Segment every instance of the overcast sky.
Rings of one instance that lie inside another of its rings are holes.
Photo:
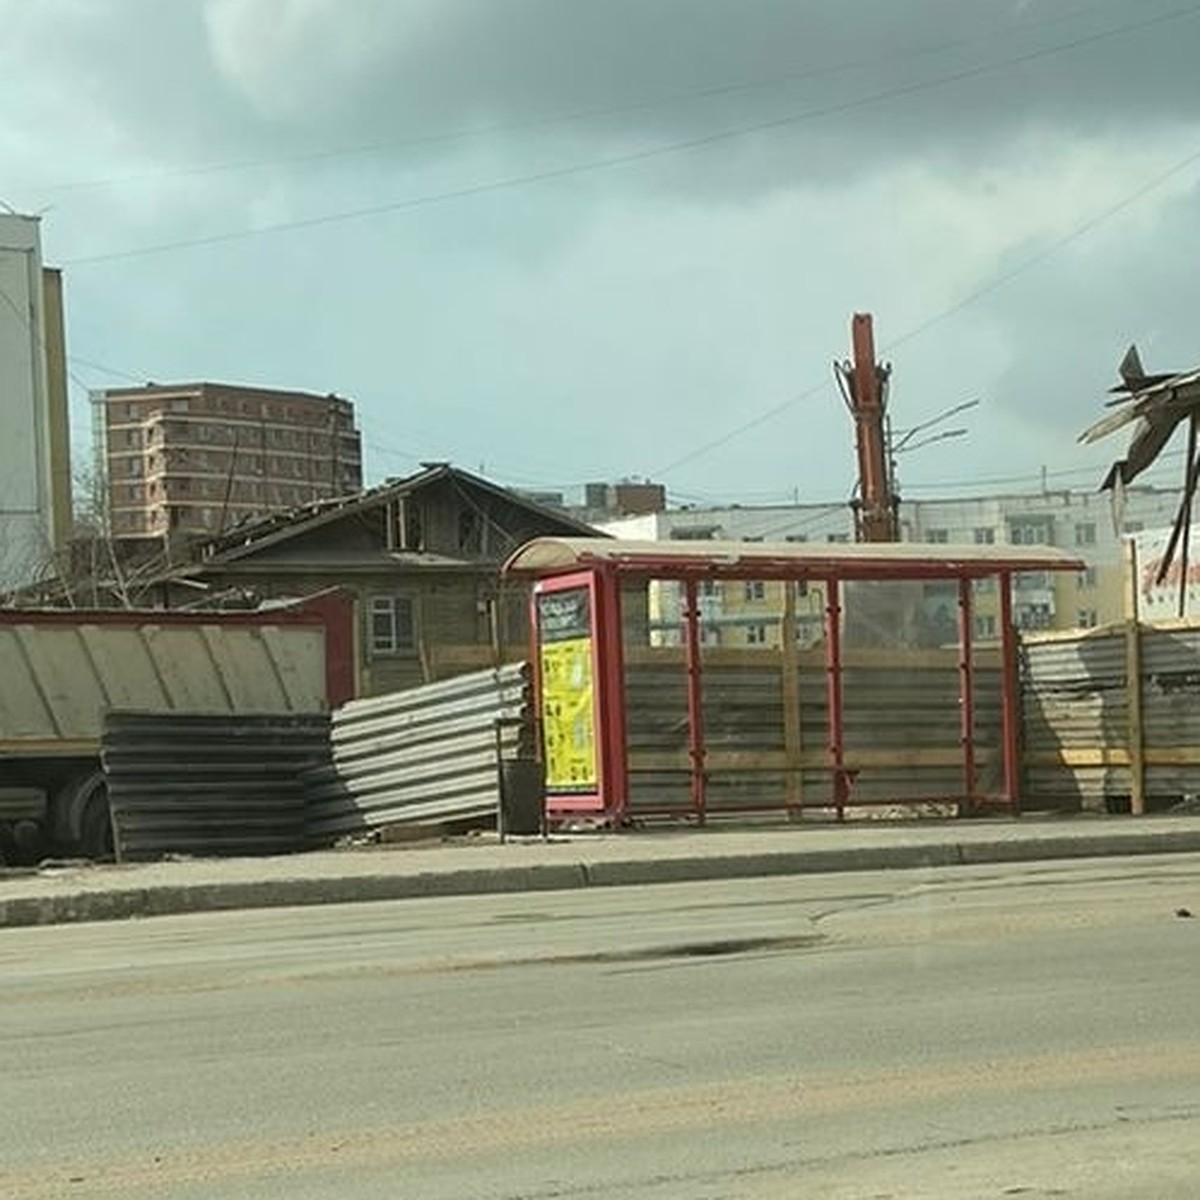
[[[202,378],[339,393],[357,400],[371,480],[412,470],[419,460],[450,460],[516,486],[560,487],[627,476],[660,477],[678,500],[770,502],[843,499],[854,480],[853,436],[829,363],[848,354],[851,313],[873,311],[881,350],[892,362],[894,424],[908,428],[970,398],[981,405],[944,425],[969,431],[902,458],[901,484],[914,499],[977,485],[1002,491],[1037,482],[1094,486],[1124,442],[1076,447],[1131,339],[1153,370],[1200,362],[1196,285],[1200,240],[1200,4],[1168,0],[320,0],[0,0],[0,201],[42,215],[46,260],[66,267],[76,446],[88,444],[87,387]]]

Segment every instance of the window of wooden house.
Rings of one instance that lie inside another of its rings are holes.
[[[479,554],[482,550],[482,523],[479,513],[469,508],[461,508],[458,513],[457,530],[458,551],[469,554]]]
[[[413,604],[411,597],[391,595],[376,595],[371,598],[369,635],[372,654],[376,656],[399,654],[411,651],[415,648],[415,628]]]

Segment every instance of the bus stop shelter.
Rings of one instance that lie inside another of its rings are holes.
[[[702,822],[712,811],[709,793],[713,767],[706,736],[701,594],[719,581],[777,581],[788,589],[816,583],[824,597],[819,654],[822,658],[824,733],[819,771],[829,778],[829,798],[806,806],[832,809],[843,820],[861,768],[847,758],[845,711],[844,597],[847,585],[937,584],[955,599],[957,643],[952,661],[957,679],[959,788],[937,799],[959,803],[961,812],[986,804],[1018,812],[1020,712],[1013,581],[1085,568],[1082,559],[1049,546],[798,543],[539,538],[519,548],[504,566],[505,576],[531,580],[532,655],[540,749],[546,770],[547,816],[553,823],[584,816],[620,825],[631,811],[630,710],[627,702],[625,604],[653,582],[674,588],[680,599],[675,643],[685,677],[687,800],[675,810]],[[983,579],[997,591],[993,646],[999,662],[999,787],[981,791],[976,757],[974,588]],[[759,807],[800,808],[795,795]],[[891,712],[888,719],[903,726],[904,712]]]

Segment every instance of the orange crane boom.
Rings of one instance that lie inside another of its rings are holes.
[[[835,365],[840,386],[854,420],[858,466],[858,495],[855,505],[857,542],[893,542],[898,540],[898,525],[886,426],[886,388],[891,369],[876,362],[872,317],[867,313],[855,313],[852,322],[853,361]]]

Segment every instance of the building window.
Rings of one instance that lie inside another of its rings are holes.
[[[370,642],[373,655],[399,654],[415,648],[415,637],[413,606],[411,598],[400,596],[375,596],[371,598],[370,615]]]
[[[949,542],[948,530],[944,529],[929,529],[926,534],[926,542],[936,544],[944,544]]]
[[[802,543],[807,542],[808,538],[806,534],[789,534],[785,536],[785,541],[791,543]]]
[[[1018,612],[1017,625],[1024,630],[1036,630],[1050,628],[1053,616],[1049,604],[1032,604],[1022,607]]]
[[[457,528],[458,551],[471,555],[477,555],[482,553],[483,540],[483,527],[480,514],[472,509],[463,508],[458,511]]]
[[[976,527],[973,532],[973,539],[975,544],[984,545],[995,544],[995,530],[991,527]]]
[[[745,581],[744,593],[746,601],[760,601],[765,599],[765,585],[764,581],[759,580],[755,581]]]
[[[849,543],[849,535],[846,533],[831,533],[826,536],[827,543]]]
[[[714,597],[717,593],[717,586],[716,581],[709,579],[705,579],[699,582],[698,589],[699,595],[703,597]]]
[[[1131,534],[1140,532],[1144,529],[1144,525],[1143,521],[1131,520],[1123,523],[1123,532],[1127,534]]]
[[[1095,567],[1088,567],[1077,573],[1077,587],[1080,589],[1089,589],[1097,587],[1097,571]]]
[[[996,634],[996,617],[992,614],[983,614],[975,616],[974,623],[974,628],[975,636],[979,638],[993,638]]]
[[[1010,543],[1016,545],[1042,545],[1051,543],[1050,531],[1048,525],[1043,522],[1016,522],[1010,528]]]
[[[1080,609],[1077,614],[1077,624],[1079,628],[1087,629],[1096,627],[1098,623],[1098,615],[1096,609],[1091,608],[1087,609]]]
[[[1096,544],[1096,524],[1093,522],[1080,523],[1075,525],[1075,544],[1078,546],[1091,546]]]
[[[766,643],[766,635],[767,631],[765,625],[752,625],[747,627],[746,636],[747,644],[754,645],[762,645]]]

